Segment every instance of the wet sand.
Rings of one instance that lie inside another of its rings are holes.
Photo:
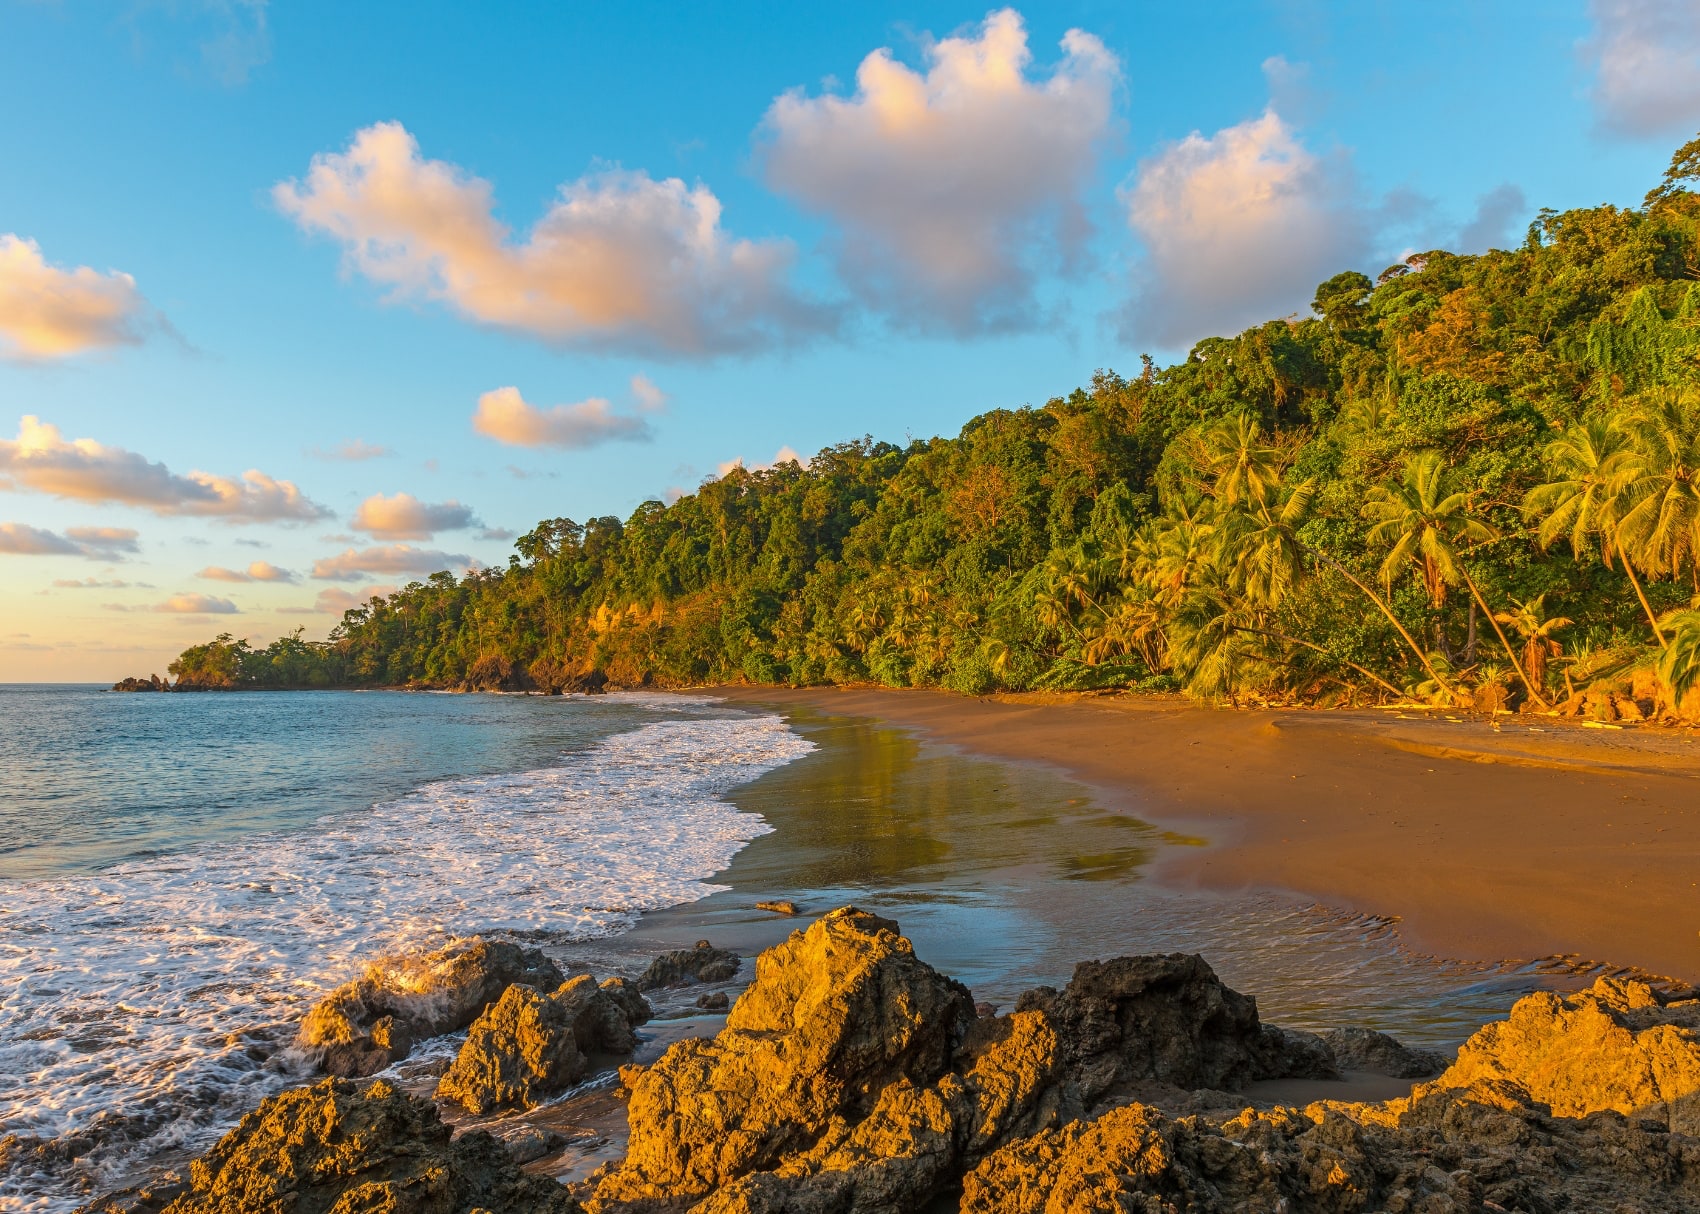
[[[1361,914],[1394,918],[1404,945],[1436,956],[1484,962],[1566,956],[1644,969],[1688,981],[1700,980],[1700,739],[1684,730],[1596,730],[1548,718],[1452,719],[1443,714],[1219,710],[1174,700],[1136,697],[1013,696],[977,699],[929,691],[725,688],[714,691],[733,702],[872,719],[968,753],[1047,766],[1090,787],[1100,803],[1207,846],[1154,848],[1148,860],[1167,886],[1212,891],[1271,891]]]

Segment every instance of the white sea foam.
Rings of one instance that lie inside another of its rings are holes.
[[[716,889],[705,881],[768,825],[719,799],[726,791],[813,749],[774,716],[666,719],[611,737],[544,770],[439,782],[365,812],[321,821],[312,829],[251,836],[73,878],[0,884],[0,1132],[96,1146],[73,1167],[61,1159],[0,1174],[0,1210],[64,1210],[89,1194],[71,1185],[108,1184],[149,1159],[207,1144],[266,1094],[295,1081],[277,1048],[314,1000],[378,953],[438,947],[448,937],[483,930],[585,938],[620,931],[644,910],[693,901]]]

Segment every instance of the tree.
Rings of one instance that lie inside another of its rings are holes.
[[[1616,531],[1617,543],[1626,555],[1651,573],[1680,577],[1685,571],[1693,578],[1696,592],[1700,595],[1700,399],[1691,391],[1670,389],[1637,406],[1618,422],[1625,435],[1625,446],[1613,468],[1612,488],[1621,500]]]
[[[1514,601],[1515,611],[1496,613],[1495,620],[1510,626],[1522,640],[1522,667],[1533,684],[1545,688],[1548,659],[1563,651],[1554,634],[1573,623],[1568,617],[1544,615],[1544,594],[1526,602]]]
[[[1671,161],[1658,186],[1654,187],[1644,198],[1644,208],[1650,211],[1682,194],[1691,192],[1687,183],[1700,181],[1700,134],[1679,148],[1673,155]]]
[[[1371,544],[1388,548],[1379,570],[1384,583],[1390,588],[1397,574],[1415,562],[1432,606],[1436,611],[1444,605],[1447,588],[1464,582],[1465,575],[1459,560],[1459,544],[1483,543],[1498,538],[1498,531],[1471,514],[1469,493],[1453,489],[1447,465],[1438,451],[1424,451],[1410,457],[1398,479],[1372,487],[1362,513],[1373,523],[1367,537]]]

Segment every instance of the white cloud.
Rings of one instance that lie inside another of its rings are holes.
[[[315,447],[307,452],[313,457],[321,460],[357,462],[388,456],[393,453],[383,445],[370,444],[359,438],[346,441],[330,449]]]
[[[396,588],[391,585],[372,585],[361,591],[351,591],[338,587],[330,587],[320,590],[312,606],[277,608],[280,614],[312,615],[319,614],[331,614],[340,615],[348,610],[366,607],[372,597],[383,597],[393,593]]]
[[[56,588],[69,589],[117,589],[135,587],[152,588],[147,583],[133,583],[117,579],[99,579],[91,577],[83,579],[54,579],[52,586]]]
[[[569,182],[522,243],[495,219],[492,185],[449,163],[422,159],[415,138],[399,123],[385,121],[358,131],[346,151],[315,156],[304,181],[281,182],[273,191],[277,205],[305,230],[329,234],[344,243],[347,265],[390,290],[390,298],[437,300],[473,320],[561,344],[636,350],[678,356],[704,356],[763,348],[819,333],[835,320],[829,311],[803,300],[786,283],[795,252],[789,242],[732,239],[720,226],[721,203],[710,190],[672,178],[656,181],[643,172],[607,171]]]
[[[262,582],[294,582],[297,576],[291,571],[263,561],[252,562],[245,570],[235,570],[223,567],[211,566],[200,570],[195,576],[204,579],[239,583]]]
[[[925,75],[897,62],[887,48],[871,52],[858,67],[855,95],[807,97],[800,89],[777,98],[764,118],[764,164],[769,184],[840,226],[839,271],[862,297],[922,330],[963,333],[1028,325],[1038,317],[1034,291],[1036,272],[1069,264],[1090,231],[1083,195],[1096,171],[1098,148],[1109,131],[1119,63],[1096,37],[1070,29],[1061,42],[1064,57],[1046,76],[1027,78],[1032,57],[1020,14],[1005,8],[990,14],[976,31],[927,45]]]
[[[472,421],[475,432],[508,445],[531,447],[546,446],[579,450],[615,440],[647,440],[651,435],[650,425],[640,417],[616,413],[606,398],[592,397],[576,403],[540,408],[526,402],[515,387],[508,386],[481,394]]]
[[[115,271],[102,273],[86,266],[67,270],[48,264],[36,243],[11,234],[0,235],[0,356],[21,362],[62,358],[84,352],[140,342],[151,322],[147,304],[130,275]]]
[[[114,603],[102,604],[105,610],[120,612],[147,612],[190,615],[239,614],[239,608],[229,599],[199,594],[181,593],[172,596],[163,602],[151,605],[133,605]]]
[[[784,445],[775,454],[771,462],[747,464],[743,456],[738,456],[717,465],[717,476],[724,477],[734,469],[740,467],[751,472],[767,471],[783,463],[795,463],[805,470],[810,466],[810,459],[803,456],[788,445]]]
[[[429,539],[438,531],[466,529],[480,525],[472,509],[453,500],[435,504],[423,502],[411,494],[399,493],[393,496],[374,495],[363,501],[357,509],[351,525],[355,530],[367,532],[377,538],[393,540],[410,539]]]
[[[1515,247],[1523,233],[1522,226],[1530,215],[1525,193],[1517,185],[1506,183],[1479,197],[1474,217],[1461,227],[1451,250],[1459,253],[1478,254],[1495,248],[1504,249]]]
[[[634,374],[630,381],[631,394],[639,410],[645,412],[659,412],[665,409],[669,399],[668,394],[663,391],[647,377],[641,374]]]
[[[1123,194],[1130,226],[1145,246],[1136,297],[1122,319],[1123,338],[1166,348],[1184,348],[1204,336],[1233,333],[1270,317],[1307,309],[1316,285],[1338,271],[1359,265],[1370,254],[1377,221],[1360,199],[1348,164],[1342,159],[1321,157],[1307,149],[1275,111],[1206,136],[1196,132],[1141,163],[1134,183]]]
[[[103,561],[118,561],[139,550],[138,533],[131,529],[78,527],[68,529],[63,535],[21,523],[0,522],[0,554],[27,555],[75,555]]]
[[[464,569],[471,564],[470,556],[420,548],[407,544],[393,544],[359,549],[350,548],[335,556],[314,562],[312,577],[319,580],[356,581],[367,575],[427,574],[458,567]]]
[[[1693,0],[1591,0],[1590,11],[1595,29],[1582,48],[1594,71],[1591,95],[1601,127],[1612,133],[1634,137],[1687,136],[1700,124],[1700,5]]]
[[[23,416],[17,440],[0,439],[0,489],[22,492],[31,491],[83,502],[118,503],[146,508],[158,514],[220,518],[232,522],[308,520],[324,517],[328,512],[302,495],[295,485],[252,469],[235,479],[194,471],[185,476],[174,474],[162,463],[150,462],[138,454],[85,439],[66,441],[57,428],[29,415]]]

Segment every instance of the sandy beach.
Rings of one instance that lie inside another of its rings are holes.
[[[1483,961],[1561,956],[1639,968],[1689,981],[1700,979],[1700,738],[1686,731],[1593,729],[1549,718],[1503,717],[1498,723],[1411,712],[1230,711],[1156,698],[1028,696],[975,699],[927,690],[720,688],[728,700],[873,718],[976,755],[1050,765],[1094,789],[1106,805],[1208,841],[1205,847],[1167,849],[1160,878],[1186,888],[1284,891],[1351,911],[1394,918],[1408,947],[1441,956]]]

